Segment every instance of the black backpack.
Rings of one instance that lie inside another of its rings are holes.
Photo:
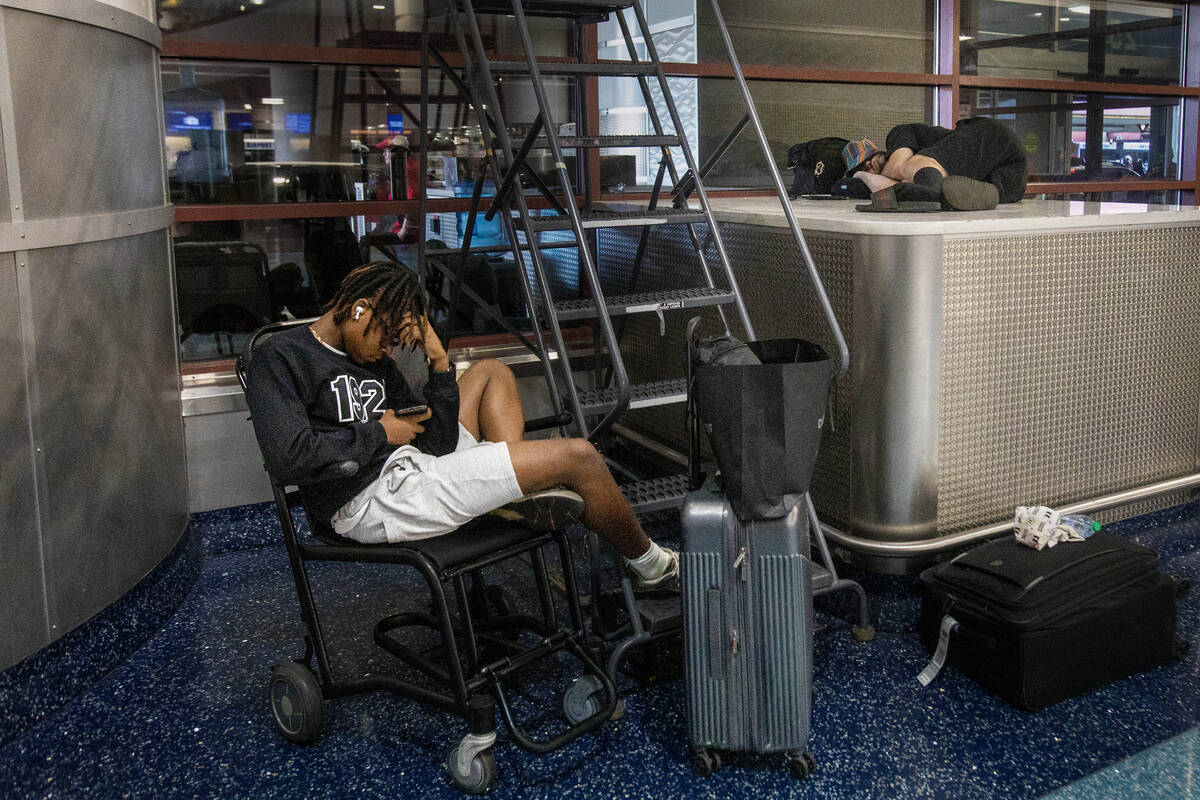
[[[794,179],[789,195],[791,199],[804,194],[829,194],[832,188],[842,177],[847,169],[841,153],[848,140],[840,137],[824,137],[793,145],[788,151],[788,169],[794,169]]]

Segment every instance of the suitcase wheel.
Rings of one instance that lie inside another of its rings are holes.
[[[692,757],[692,764],[696,771],[702,776],[708,776],[721,767],[721,761],[719,753],[716,751],[704,749],[693,750]]]
[[[800,780],[806,778],[814,772],[816,768],[815,760],[808,752],[802,751],[795,751],[787,754],[787,767],[790,773],[795,779]]]

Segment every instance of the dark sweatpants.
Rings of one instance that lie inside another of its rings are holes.
[[[888,133],[887,146],[889,153],[899,147],[909,147],[916,154],[934,159],[951,175],[959,175],[994,184],[998,189],[1000,203],[1020,202],[1026,188],[1027,174],[1026,151],[1014,132],[1003,124],[989,118],[977,117],[960,121],[953,130],[918,123],[898,126]]]

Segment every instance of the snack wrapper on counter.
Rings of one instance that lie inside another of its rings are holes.
[[[1018,506],[1014,518],[1014,534],[1017,541],[1026,546],[1039,550],[1054,546],[1062,541],[1084,541],[1084,537],[1073,528],[1060,522],[1060,514],[1053,509],[1043,506]]]

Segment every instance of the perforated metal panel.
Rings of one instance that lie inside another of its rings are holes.
[[[799,250],[789,233],[744,225],[724,225],[721,232],[758,338],[800,337],[817,341],[832,353],[833,346],[817,299],[810,286]],[[621,347],[634,382],[679,378],[684,374],[685,322],[698,312],[692,309],[665,313],[661,336],[658,318],[650,314],[628,319]],[[822,511],[838,519],[846,518],[849,502],[851,408],[848,376],[835,383],[833,414],[824,432],[812,489]],[[652,233],[637,290],[644,291],[683,285],[700,285],[703,275],[685,230],[659,228]],[[844,335],[850,340],[852,328],[853,243],[849,238],[807,237],[807,242]],[[609,291],[629,291],[630,268],[636,251],[637,233],[609,231],[600,236],[600,265]],[[623,422],[681,451],[686,449],[682,407],[661,406],[630,412]],[[715,310],[705,308],[698,313],[705,321],[702,330],[713,336],[722,330]],[[726,312],[735,336],[745,336],[732,307]],[[717,261],[710,245],[710,263]]]
[[[944,245],[944,321],[938,480],[939,533],[959,530],[1001,519],[1016,505],[1032,502],[1053,505],[1120,490],[1196,471],[1197,458],[1200,363],[1195,351],[1200,338],[1200,228],[1149,229],[948,241]]]

